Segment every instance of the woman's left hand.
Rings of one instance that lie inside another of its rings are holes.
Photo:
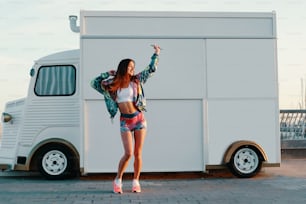
[[[115,70],[111,70],[108,72],[110,76],[115,76],[116,75],[116,71]]]
[[[153,47],[155,51],[155,54],[159,55],[160,53],[160,49],[161,49],[159,45],[154,44]]]

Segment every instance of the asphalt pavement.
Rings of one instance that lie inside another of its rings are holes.
[[[0,204],[21,204],[25,203],[34,204],[78,204],[123,203],[150,203],[173,204],[184,203],[188,204],[199,203],[220,203],[224,204],[229,203],[237,204],[242,203],[278,203],[306,203],[306,159],[295,159],[289,158],[282,161],[281,167],[265,168],[255,177],[248,179],[239,179],[233,176],[228,171],[218,171],[207,174],[187,173],[189,174],[143,174],[141,182],[142,188],[142,193],[136,194],[131,192],[131,182],[130,177],[127,173],[123,182],[123,189],[124,193],[120,195],[112,193],[112,179],[114,175],[110,174],[92,175],[71,180],[64,180],[54,181],[46,180],[36,174],[19,172],[17,173],[0,173]]]

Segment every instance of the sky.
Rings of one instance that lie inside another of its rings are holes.
[[[0,46],[0,113],[4,111],[5,102],[21,98],[26,97],[30,78],[29,72],[35,60],[55,52],[79,48],[79,35],[70,31],[68,15],[79,15],[80,10],[103,10],[148,11],[206,11],[210,12],[214,11],[219,12],[268,12],[275,11],[277,18],[277,42],[279,93],[279,99],[280,109],[298,109],[305,106],[305,102],[301,99],[305,97],[306,71],[306,0],[188,0],[155,0],[151,1],[139,0],[64,0],[33,0],[29,1],[19,0],[1,0],[0,5],[0,25],[1,29],[0,36],[1,41]]]

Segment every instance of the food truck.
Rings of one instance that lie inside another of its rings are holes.
[[[59,179],[92,173],[111,173],[117,171],[117,163],[123,153],[120,135],[118,113],[112,122],[105,106],[104,97],[90,86],[90,81],[101,73],[116,68],[121,59],[131,58],[136,61],[135,73],[143,70],[149,64],[153,49],[149,46],[156,43],[162,47],[157,71],[144,86],[147,103],[147,111],[145,115],[148,122],[147,136],[143,150],[143,172],[208,172],[212,169],[221,168],[229,168],[234,175],[245,178],[255,176],[262,167],[278,167],[281,161],[280,150],[277,58],[276,17],[275,12],[181,12],[101,11],[81,10],[79,23],[77,16],[69,16],[72,35],[79,35],[79,49],[54,53],[36,60],[30,72],[31,79],[26,97],[5,103],[5,110],[2,114],[2,134],[0,150],[0,169],[8,171],[38,171],[48,179]],[[131,164],[127,171],[133,171]]]

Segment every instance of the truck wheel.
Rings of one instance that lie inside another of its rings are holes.
[[[39,170],[42,175],[48,179],[53,179],[51,180],[59,179],[70,178],[75,176],[76,174],[75,167],[76,163],[74,158],[72,154],[65,146],[59,145],[51,145],[43,148],[39,155],[39,161],[38,159],[39,165]]]
[[[231,171],[235,176],[242,178],[249,178],[254,176],[260,171],[262,164],[262,160],[260,156],[256,150],[251,147],[247,146],[243,146],[243,147],[238,148],[233,154],[231,158],[230,163],[228,164]]]

